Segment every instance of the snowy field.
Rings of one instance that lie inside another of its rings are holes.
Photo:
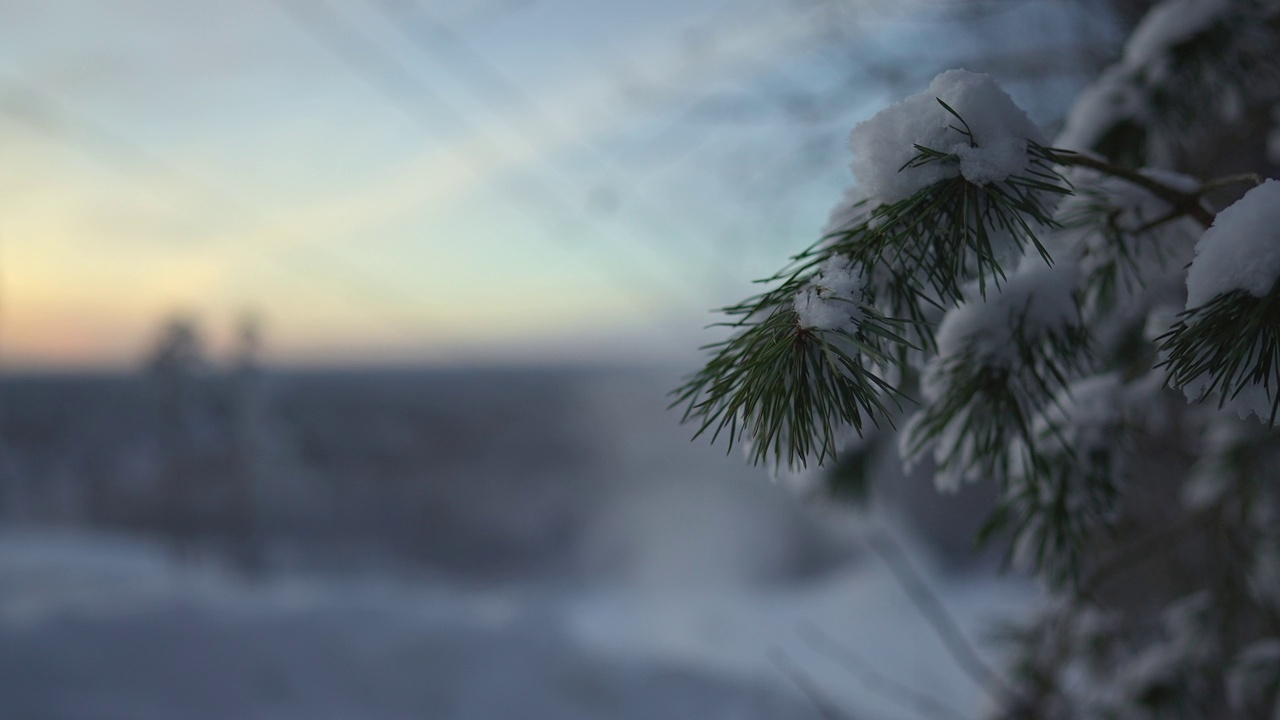
[[[370,720],[409,718],[819,718],[821,714],[793,683],[797,668],[825,699],[857,718],[903,717],[903,707],[830,659],[806,634],[811,626],[855,651],[882,672],[968,714],[984,702],[978,690],[955,667],[897,586],[875,565],[851,566],[812,583],[767,589],[717,586],[655,590],[617,584],[572,588],[534,585],[473,587],[385,578],[279,577],[252,585],[216,568],[178,566],[153,544],[108,536],[17,532],[0,535],[0,704],[5,717],[41,719],[366,718]],[[958,581],[940,586],[951,610],[974,632],[1027,601],[1027,589],[1012,584]]]
[[[247,577],[215,545],[177,557],[161,533],[77,519],[82,470],[64,463],[56,503],[27,491],[22,508],[67,506],[61,518],[29,516],[0,525],[0,717],[26,720],[278,718],[841,718],[929,717],[866,673],[866,667],[937,699],[956,715],[972,717],[989,701],[956,666],[903,591],[859,539],[865,531],[892,531],[975,640],[1033,601],[1032,589],[984,571],[938,568],[925,544],[909,540],[908,525],[816,512],[733,456],[690,443],[664,409],[660,390],[667,378],[629,375],[541,375],[509,386],[445,381],[456,395],[441,401],[430,380],[418,384],[415,416],[448,419],[448,408],[461,402],[451,425],[476,428],[504,452],[453,452],[434,466],[424,456],[400,466],[399,452],[426,442],[396,424],[404,409],[386,411],[379,440],[361,434],[360,444],[383,443],[349,456],[331,447],[327,466],[307,465],[298,444],[270,451],[289,458],[294,478],[268,476],[274,511],[292,528],[271,536],[267,572]],[[344,464],[380,456],[387,473],[421,472],[411,496],[447,501],[464,518],[443,528],[404,535],[401,517],[366,502],[360,516],[332,512],[335,492],[344,501]],[[48,460],[14,442],[11,460],[28,481]],[[326,516],[340,535],[356,538],[343,552],[315,540]],[[831,658],[832,641],[855,657],[854,668]],[[116,466],[100,457],[85,467],[142,468],[137,458]],[[525,543],[525,551],[503,561],[503,547]],[[318,412],[306,413],[315,427],[335,420]],[[540,408],[541,427],[521,431]],[[338,386],[330,386],[330,404],[342,406]],[[381,538],[371,528],[398,519]],[[452,486],[468,482],[480,499]],[[279,399],[283,417],[290,411],[286,392]],[[293,506],[278,496],[307,495]],[[313,384],[302,386],[317,408]],[[297,509],[330,508],[327,516]]]

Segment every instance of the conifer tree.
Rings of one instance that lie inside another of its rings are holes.
[[[785,468],[832,464],[852,437],[893,434],[903,462],[930,464],[941,492],[972,482],[995,483],[1001,498],[979,537],[1006,537],[1010,563],[1036,574],[1051,599],[1035,616],[1007,633],[1013,659],[993,715],[1010,718],[1280,718],[1280,502],[1280,181],[1269,179],[1280,157],[1280,3],[1270,0],[1164,0],[1153,7],[1126,43],[1122,58],[1081,95],[1059,136],[1049,140],[991,77],[957,69],[852,129],[854,188],[834,211],[827,231],[743,302],[725,309],[728,337],[710,346],[710,360],[673,393],[698,434],[745,447],[753,461]]]

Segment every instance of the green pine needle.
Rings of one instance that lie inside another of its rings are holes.
[[[790,305],[776,308],[765,319],[710,347],[715,353],[706,366],[673,392],[673,406],[685,406],[684,420],[700,423],[695,437],[710,433],[713,442],[723,434],[731,447],[738,442],[748,442],[753,463],[770,462],[780,466],[802,467],[812,460],[820,464],[834,459],[839,437],[850,429],[861,434],[868,424],[876,425],[889,416],[889,403],[898,408],[901,394],[870,367],[867,359],[888,361],[881,348],[883,342],[906,342],[881,318],[869,317],[861,325],[865,332],[823,331],[800,327]]]
[[[1156,339],[1167,358],[1159,365],[1167,368],[1170,386],[1181,389],[1202,378],[1207,380],[1197,400],[1202,403],[1210,394],[1217,394],[1219,409],[1250,386],[1262,386],[1271,402],[1270,415],[1263,420],[1274,427],[1280,406],[1280,281],[1265,298],[1257,298],[1242,290],[1219,295],[1204,305],[1181,313],[1179,322],[1168,332]]]

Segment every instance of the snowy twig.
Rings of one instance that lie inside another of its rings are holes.
[[[1190,216],[1205,228],[1209,227],[1215,219],[1215,214],[1202,205],[1201,197],[1205,191],[1204,187],[1194,193],[1188,193],[1174,188],[1138,171],[1117,165],[1093,155],[1068,150],[1054,149],[1052,153],[1054,160],[1064,165],[1088,168],[1129,182],[1142,187],[1169,204],[1182,213]]]
[[[1026,705],[1021,695],[980,657],[936,593],[931,589],[922,576],[911,564],[903,550],[888,536],[881,534],[868,536],[866,541],[871,550],[883,561],[917,610],[933,628],[956,663],[976,684],[999,701],[1012,701],[1017,705]]]
[[[1249,184],[1255,186],[1262,184],[1263,178],[1256,173],[1243,173],[1239,174],[1220,177],[1204,182],[1197,194],[1202,196],[1218,188],[1241,184]]]
[[[847,645],[838,642],[811,622],[804,622],[799,630],[800,635],[814,649],[839,663],[852,675],[858,679],[869,689],[909,710],[931,717],[953,720],[967,720],[964,716],[933,696],[924,693],[877,670],[873,664],[862,657]]]

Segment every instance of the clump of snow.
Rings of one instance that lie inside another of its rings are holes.
[[[1076,265],[1067,261],[1045,267],[1037,257],[1026,261],[998,292],[984,298],[974,298],[950,311],[941,323],[935,336],[939,354],[925,366],[921,379],[921,395],[928,404],[940,401],[948,389],[949,371],[959,355],[968,355],[967,360],[988,368],[1016,369],[1020,360],[1019,346],[1079,324],[1080,320],[1075,294],[1079,273]],[[963,412],[956,415],[932,442],[920,447],[920,425],[927,416],[923,411],[911,417],[899,438],[899,454],[909,468],[929,448],[938,467],[933,478],[940,492],[955,492],[964,481],[978,481],[987,465],[978,461],[981,454],[969,426],[969,415]]]
[[[1235,203],[1218,213],[1217,218],[1196,245],[1195,257],[1187,276],[1187,309],[1199,307],[1221,294],[1241,289],[1255,297],[1266,297],[1280,276],[1280,182],[1270,179],[1251,190]]]
[[[985,185],[997,183],[1026,169],[1028,163],[1026,139],[1021,138],[1004,138],[990,143],[985,146],[962,146],[955,149],[960,161],[960,172],[969,182],[979,185]]]
[[[1242,420],[1247,419],[1252,415],[1267,423],[1272,413],[1275,388],[1268,389],[1263,383],[1251,383],[1232,391],[1231,396],[1223,402],[1222,406],[1225,410],[1235,412]],[[1204,373],[1187,382],[1183,387],[1184,394],[1189,402],[1202,402],[1207,397],[1212,377],[1209,373]],[[1259,353],[1255,345],[1252,356],[1257,357]]]
[[[854,156],[853,172],[864,191],[884,202],[898,202],[933,183],[961,175],[974,184],[995,184],[1027,169],[1027,142],[1045,143],[1042,133],[990,75],[952,69],[937,76],[927,90],[888,107],[854,128],[850,141]],[[959,163],[932,162],[920,167],[902,168],[918,154],[915,144],[959,157]],[[972,132],[972,139],[965,133],[963,124],[937,101],[941,100],[955,110]]]
[[[848,329],[862,318],[861,302],[866,281],[862,266],[842,256],[834,256],[826,261],[804,289],[799,292],[794,299],[793,304],[802,327],[823,330]]]
[[[951,310],[939,325],[936,335],[939,361],[962,352],[969,352],[989,365],[1007,367],[1016,361],[1015,333],[1030,338],[1077,323],[1079,316],[1074,294],[1080,271],[1075,263],[1064,261],[1052,266],[1045,266],[1037,257],[1025,262],[996,293],[989,293],[985,299],[975,298]]]
[[[1218,213],[1213,225],[1205,232],[1195,247],[1195,256],[1187,275],[1186,309],[1201,308],[1223,294],[1242,291],[1255,298],[1266,298],[1280,280],[1280,181],[1268,180],[1244,194],[1240,200]],[[1242,420],[1254,415],[1267,422],[1272,416],[1277,389],[1267,380],[1254,377],[1248,384],[1233,388],[1221,406],[1238,414]],[[1184,383],[1182,390],[1190,402],[1202,402],[1206,397],[1214,380],[1212,373],[1205,372]],[[1255,358],[1264,357],[1263,349],[1255,344],[1248,356]]]

